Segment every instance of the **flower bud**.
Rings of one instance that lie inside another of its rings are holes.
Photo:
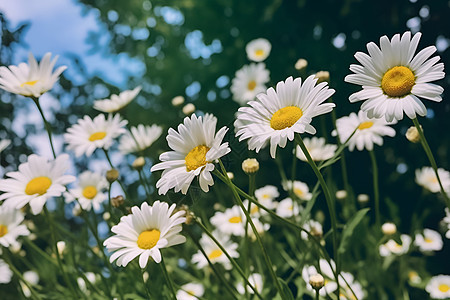
[[[413,143],[418,143],[420,140],[420,136],[418,131],[416,127],[415,126],[411,126],[407,131],[405,135],[408,140]]]
[[[317,83],[324,82],[329,82],[330,77],[330,73],[327,71],[320,71],[316,73],[315,76],[318,80]]]
[[[61,257],[62,256],[66,248],[66,243],[63,241],[58,241],[57,243],[57,247],[58,253]]]
[[[383,224],[381,229],[384,234],[387,235],[392,235],[396,233],[397,231],[396,225],[388,222]]]
[[[308,64],[307,60],[301,58],[300,60],[299,58],[295,64],[295,69],[300,71],[301,70],[307,67],[308,65]]]
[[[123,205],[124,201],[124,197],[120,195],[119,196],[113,197],[111,200],[111,205],[116,208],[117,208]]]
[[[234,178],[234,174],[231,172],[227,172],[227,175],[230,180],[233,180]]]
[[[141,156],[141,157],[136,158],[132,164],[132,167],[137,170],[139,171],[142,170],[142,169],[146,162],[145,163],[145,158]]]
[[[324,285],[325,282],[323,276],[319,274],[315,274],[310,276],[309,282],[314,289],[318,292]]]
[[[111,217],[111,216],[109,212],[104,212],[102,216],[105,221],[108,221]]]
[[[106,178],[109,183],[113,183],[115,181],[119,178],[119,171],[116,169],[111,169],[106,172]]]
[[[368,202],[369,200],[369,196],[366,194],[359,194],[357,197],[357,201],[362,204],[364,204]]]
[[[177,96],[173,98],[172,101],[172,105],[175,106],[179,106],[183,104],[185,100],[183,96]]]
[[[340,190],[336,191],[336,198],[340,200],[345,199],[347,196],[347,191],[345,190]]]
[[[247,174],[252,174],[258,171],[259,169],[259,162],[254,158],[248,158],[242,162],[242,170]]]
[[[196,108],[194,104],[190,103],[186,104],[182,109],[182,111],[185,115],[189,115],[195,112]]]

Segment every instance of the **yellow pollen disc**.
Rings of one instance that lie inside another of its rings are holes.
[[[249,81],[247,86],[248,90],[253,91],[256,87],[256,81],[254,80],[250,80],[252,81]]]
[[[358,127],[359,130],[362,130],[367,129],[373,126],[374,123],[371,121],[365,121],[367,122],[362,122]]]
[[[187,294],[192,296],[196,296],[195,295],[194,291],[193,291],[187,290],[189,291],[186,291]]]
[[[29,181],[25,188],[25,193],[28,195],[32,195],[37,194],[41,195],[45,194],[52,183],[51,179],[45,176],[39,176],[41,177],[36,177]]]
[[[303,197],[304,196],[304,192],[300,189],[296,188],[298,189],[293,188],[295,189],[293,190],[295,194],[299,197]]]
[[[440,290],[438,291],[444,292],[448,292],[450,290],[450,286],[446,284],[440,284],[438,288]]]
[[[415,83],[415,77],[412,71],[408,67],[402,66],[397,66],[390,69],[383,75],[381,83],[381,88],[385,94],[391,97],[402,97],[406,95],[410,94],[411,91]]]
[[[242,218],[239,216],[234,216],[236,217],[231,217],[229,220],[230,223],[240,223],[242,222]]]
[[[216,249],[212,251],[208,256],[209,259],[212,260],[220,257],[223,253],[220,249]]]
[[[432,243],[433,241],[433,240],[429,238],[425,238],[424,241],[427,243]]]
[[[187,154],[185,158],[186,168],[188,172],[194,170],[195,170],[199,167],[206,165],[206,153],[211,149],[205,145],[201,145],[194,148]]]
[[[8,229],[7,226],[3,225],[0,224],[0,237],[2,237],[8,233]]]
[[[258,56],[262,56],[264,54],[264,50],[260,49],[256,49],[258,50],[255,50],[255,55]]]
[[[98,132],[96,132],[90,135],[89,140],[89,141],[93,142],[92,141],[100,140],[102,139],[106,136],[106,132],[102,131]]]
[[[259,212],[259,207],[255,205],[253,207],[252,205],[250,212],[251,214],[255,214]]]
[[[34,80],[32,81],[28,81],[21,84],[20,87],[25,87],[23,86],[28,85],[32,86],[35,85],[38,81],[39,80]]]
[[[301,109],[295,106],[288,106],[283,108],[282,108],[277,111],[273,114],[271,119],[270,121],[270,125],[273,129],[277,130],[281,130],[285,128],[293,126],[298,120],[302,117],[303,113]]]
[[[152,230],[143,231],[138,237],[137,244],[139,248],[144,249],[150,249],[154,247],[157,243],[159,241],[160,235],[160,231],[156,229],[152,229]]]
[[[97,194],[97,190],[95,186],[86,186],[83,190],[83,192],[82,193],[85,198],[92,200]]]

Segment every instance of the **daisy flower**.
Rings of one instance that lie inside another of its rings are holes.
[[[19,244],[17,240],[18,236],[28,236],[30,233],[26,226],[26,225],[21,224],[24,219],[23,213],[19,210],[2,205],[0,208],[0,243],[3,247],[18,246]]]
[[[285,190],[289,191],[291,188],[293,192],[299,199],[309,201],[312,197],[312,193],[309,192],[309,188],[307,184],[303,182],[299,181],[287,181],[286,183]]]
[[[249,107],[243,107],[239,108],[235,126],[237,130],[236,136],[239,137],[239,141],[249,139],[248,144],[249,150],[256,150],[257,153],[263,147],[270,143],[270,155],[275,158],[277,146],[284,148],[288,140],[293,141],[295,133],[302,133],[306,132],[314,135],[317,130],[310,124],[313,117],[327,113],[331,111],[336,104],[330,103],[321,104],[336,92],[332,89],[328,89],[326,81],[316,85],[317,80],[312,74],[302,83],[301,77],[294,80],[291,76],[285,80],[278,83],[275,89],[269,88],[266,93],[257,94],[257,100],[248,102]]]
[[[414,244],[419,247],[419,250],[423,252],[434,251],[440,251],[443,247],[443,241],[441,236],[439,232],[429,229],[424,229],[423,234],[416,234]]]
[[[52,88],[54,84],[58,81],[60,74],[68,67],[64,66],[59,66],[53,73],[53,68],[59,56],[55,56],[51,61],[51,53],[46,53],[39,64],[31,53],[29,55],[28,64],[24,63],[21,63],[17,66],[12,65],[8,67],[2,66],[0,68],[0,88],[12,93],[29,97],[33,97],[37,98]]]
[[[269,55],[271,50],[271,46],[270,42],[266,39],[262,38],[258,38],[249,42],[246,46],[246,51],[248,59],[252,61],[259,62],[264,61]]]
[[[253,225],[254,225],[257,232],[260,236],[262,236],[267,232],[268,232],[270,228],[270,224],[265,223],[263,224],[260,220],[256,218],[252,218]],[[252,228],[249,224],[247,228],[247,233],[251,240],[256,241],[257,239],[255,234]]]
[[[93,108],[99,111],[107,113],[112,113],[118,111],[129,104],[137,95],[141,91],[141,87],[139,86],[132,90],[127,90],[122,92],[118,95],[114,94],[108,99],[95,100]]]
[[[439,275],[432,277],[426,286],[425,289],[430,295],[432,299],[446,299],[450,298],[450,276],[448,275]]]
[[[89,171],[85,171],[79,175],[78,186],[75,188],[69,190],[69,193],[66,193],[66,202],[69,203],[77,199],[83,210],[91,210],[92,208],[96,211],[100,210],[102,202],[103,202],[107,199],[107,195],[104,192],[109,186],[107,181],[105,177],[100,174]]]
[[[213,240],[209,238],[206,234],[203,234],[199,242],[212,264],[219,263],[223,264],[226,270],[231,269],[231,263],[221,249],[215,244]],[[217,231],[212,232],[212,234],[223,247],[230,256],[230,257],[235,258],[239,257],[239,253],[237,252],[238,244],[232,241],[229,236]],[[207,260],[199,250],[192,258],[192,263],[196,264],[197,268],[201,269],[207,266],[208,262]]]
[[[258,293],[261,293],[263,288],[263,279],[261,274],[257,273],[252,273],[254,274],[250,274],[248,278],[248,282],[255,288]],[[249,294],[254,294],[254,293],[253,289],[246,285],[244,286],[240,281],[236,286],[236,288],[239,293],[239,294],[243,295],[246,293],[246,289]]]
[[[314,220],[310,220],[303,224],[303,229],[304,229],[314,236],[322,236],[323,234],[323,229],[322,224]],[[302,231],[301,230],[301,235],[302,239],[307,240],[308,240],[308,235],[306,232]]]
[[[444,225],[445,226],[447,230],[446,235],[445,235],[447,239],[450,239],[450,211],[446,206],[445,211],[446,215],[442,221],[443,221]]]
[[[277,202],[273,200],[278,197],[280,195],[278,190],[276,186],[271,185],[267,185],[263,187],[255,190],[255,196],[258,201],[259,202],[267,208],[272,209],[276,208]]]
[[[97,277],[95,273],[91,272],[85,272],[84,274],[85,278],[79,277],[77,279],[77,283],[81,291],[87,295],[91,294],[90,293],[89,287],[87,285],[86,279],[90,284],[94,285],[97,280]]]
[[[180,290],[178,290],[176,296],[177,300],[196,300],[204,295],[204,288],[202,284],[200,283],[189,283],[181,286]]]
[[[162,127],[157,125],[147,126],[141,124],[136,127],[131,127],[130,131],[121,136],[119,143],[119,149],[122,154],[126,154],[138,152],[145,150],[149,147],[159,138],[162,133]]]
[[[334,277],[333,271],[328,263],[325,259],[319,259],[319,267],[320,273],[315,266],[311,266],[305,265],[302,270],[302,277],[306,284],[307,290],[311,292],[315,291],[309,282],[311,276],[317,274],[321,274],[325,279],[324,283],[324,287],[319,290],[319,293],[322,297],[333,293],[337,288],[337,284]],[[335,268],[335,264],[334,261],[331,261],[331,265]]]
[[[422,50],[416,55],[415,54],[422,33],[417,33],[411,38],[411,32],[406,32],[401,36],[396,33],[390,41],[387,36],[380,37],[380,49],[373,41],[367,44],[369,55],[361,52],[356,52],[355,57],[362,65],[351,64],[350,69],[354,74],[345,76],[345,81],[362,86],[362,90],[349,96],[349,102],[364,101],[360,109],[367,112],[370,118],[379,118],[383,117],[389,122],[395,119],[399,120],[403,119],[403,113],[413,120],[417,115],[426,116],[426,108],[419,98],[440,102],[443,88],[430,82],[441,79],[445,76],[443,63],[436,63],[440,60],[440,56],[430,57],[436,50],[436,46],[430,46]]]
[[[415,172],[415,179],[416,183],[433,193],[437,193],[440,192],[440,187],[435,173],[432,167],[424,167],[421,169],[417,169]],[[444,190],[449,191],[450,189],[450,172],[442,168],[438,168],[438,174],[442,184],[444,188]]]
[[[276,214],[282,217],[286,218],[294,216],[297,216],[300,212],[300,208],[296,202],[294,202],[291,198],[287,198],[281,201],[280,201],[276,209]]]
[[[304,138],[303,141],[311,157],[315,161],[322,161],[330,159],[334,156],[337,149],[337,145],[327,144],[325,138],[321,137],[319,138],[314,137],[310,138]],[[303,161],[308,161],[305,155],[299,146],[297,146],[296,153],[297,158]]]
[[[70,168],[69,157],[67,154],[60,155],[54,160],[52,160],[33,154],[28,157],[28,161],[19,165],[19,171],[6,173],[7,179],[0,180],[0,191],[5,192],[0,196],[0,200],[5,200],[3,205],[14,208],[19,209],[29,204],[33,214],[39,214],[48,198],[61,196],[66,189],[65,185],[74,181],[76,177],[69,175],[63,175]]]
[[[11,140],[7,139],[4,139],[0,141],[0,153],[3,152],[4,148],[5,149],[11,144]]]
[[[103,114],[100,114],[93,119],[86,115],[83,119],[79,119],[77,124],[68,129],[64,136],[66,143],[68,143],[68,149],[74,151],[76,156],[78,157],[84,154],[89,157],[98,148],[109,149],[113,142],[113,139],[127,131],[123,127],[129,122],[125,120],[122,120],[118,113],[114,117],[109,113],[107,120]]]
[[[38,284],[39,280],[39,276],[37,272],[30,270],[23,273],[23,277],[29,284],[33,286]],[[20,280],[20,285],[22,289],[23,294],[28,298],[31,296],[31,292],[27,285],[21,281]]]
[[[178,132],[170,127],[167,138],[168,146],[175,151],[164,152],[159,158],[162,162],[155,165],[151,168],[152,172],[160,170],[164,170],[161,177],[156,184],[159,194],[166,194],[168,190],[174,188],[175,192],[181,191],[185,195],[194,177],[198,176],[201,189],[206,193],[214,183],[211,173],[214,169],[214,161],[225,155],[231,151],[227,143],[221,143],[228,129],[225,125],[215,134],[217,118],[210,114],[198,117],[194,114],[190,117],[186,117],[183,122],[178,127]]]
[[[241,69],[236,72],[235,76],[232,81],[231,87],[231,91],[233,95],[233,99],[241,105],[245,105],[247,102],[255,99],[256,95],[267,90],[265,85],[270,79],[270,73],[265,67],[265,63],[252,63],[249,65],[244,65]]]
[[[356,281],[355,280],[353,275],[347,272],[341,272],[339,275],[339,281],[341,288],[340,293],[339,300],[349,300],[364,299],[364,294],[365,294],[360,283]],[[355,297],[356,294],[356,299]]]
[[[245,234],[245,224],[246,218],[239,206],[236,205],[231,208],[226,209],[225,212],[216,212],[210,220],[211,224],[215,226],[218,230],[227,235],[244,236]]]
[[[371,151],[373,150],[375,144],[382,146],[383,144],[383,136],[388,136],[393,137],[396,133],[394,129],[388,125],[396,124],[396,121],[389,123],[382,119],[370,118],[366,112],[360,111],[357,113],[352,113],[348,116],[339,118],[336,122],[336,129],[332,133],[333,136],[339,135],[341,143],[344,143],[356,129],[355,134],[350,139],[348,143],[349,151],[353,151],[355,148],[360,151],[366,150]]]
[[[398,244],[395,240],[390,240],[384,244],[380,245],[379,250],[381,257],[385,257],[389,256],[393,254],[400,255],[407,253],[409,249],[411,242],[411,237],[407,235],[403,234],[400,237],[402,244]]]
[[[151,207],[145,201],[140,208],[136,206],[131,209],[131,214],[121,218],[119,224],[112,227],[111,231],[116,235],[105,240],[104,244],[109,252],[114,252],[110,258],[111,262],[115,261],[118,266],[125,266],[138,255],[140,268],[145,268],[150,256],[157,263],[161,263],[161,254],[160,249],[183,243],[187,239],[178,233],[183,229],[181,224],[185,222],[186,218],[182,216],[186,213],[183,210],[173,213],[176,207],[174,203],[170,206],[166,203],[156,200]]]
[[[10,282],[12,277],[13,273],[9,266],[4,260],[0,258],[0,284],[5,284]]]

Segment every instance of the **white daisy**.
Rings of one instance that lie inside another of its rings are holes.
[[[393,254],[400,255],[407,253],[409,249],[411,242],[411,237],[403,233],[400,237],[402,244],[398,244],[395,240],[390,240],[384,244],[380,245],[379,250],[381,256],[385,257],[389,256]]]
[[[30,270],[23,273],[23,278],[31,285],[37,285],[39,281],[39,276],[37,272]],[[31,296],[31,292],[27,285],[20,281],[20,285],[22,289],[23,294],[28,298]]]
[[[323,234],[323,229],[322,224],[314,220],[309,220],[303,224],[303,229],[304,229],[314,236],[322,236]],[[307,240],[308,240],[308,235],[306,232],[302,231],[301,230],[301,235],[302,239]]]
[[[203,234],[199,242],[212,264],[219,263],[223,264],[226,269],[231,269],[231,263],[221,249],[215,244],[213,240],[209,238],[206,234]],[[235,258],[239,257],[239,253],[237,252],[238,244],[232,241],[229,236],[215,230],[212,234],[231,257]],[[197,268],[201,269],[207,266],[208,262],[201,252],[199,250],[192,258],[192,263],[196,264]]]
[[[354,280],[354,276],[351,274],[347,272],[341,272],[339,275],[339,281],[341,288],[339,298],[339,300],[355,300],[359,299],[360,300],[364,299],[365,294],[360,283]]]
[[[450,298],[450,276],[448,275],[438,275],[432,277],[426,286],[425,289],[430,295],[432,299],[446,299]]]
[[[0,284],[5,284],[10,282],[12,277],[13,273],[9,266],[4,260],[0,258]]]
[[[250,210],[248,211],[252,220],[268,214],[269,213],[265,210],[258,208],[260,207],[253,203],[251,203],[250,206]],[[244,208],[248,208],[249,202],[248,198],[243,201]],[[276,202],[273,201],[269,204],[273,206],[272,207],[271,209],[275,208]],[[267,208],[264,204],[260,203],[263,205]]]
[[[176,296],[177,300],[196,300],[204,295],[204,288],[202,284],[200,283],[187,283],[189,284],[185,284],[180,287],[180,290],[177,291]]]
[[[211,224],[215,226],[218,230],[227,235],[244,236],[245,234],[245,226],[246,218],[239,206],[236,205],[231,208],[226,209],[225,212],[216,212],[210,220]]]
[[[309,282],[311,275],[321,274],[324,278],[324,287],[319,290],[319,293],[322,297],[333,293],[337,288],[337,284],[334,277],[333,271],[328,263],[325,259],[319,259],[319,267],[320,273],[315,266],[311,266],[305,265],[302,270],[302,277],[306,284],[307,290],[311,292],[315,291]],[[334,261],[331,261],[334,270],[335,269],[335,265]]]
[[[366,112],[360,111],[357,113],[352,113],[348,116],[339,118],[336,122],[336,129],[332,133],[333,136],[339,135],[341,143],[344,143],[356,129],[355,133],[348,142],[349,151],[353,151],[355,148],[360,151],[366,150],[371,151],[373,150],[375,144],[382,146],[383,144],[383,136],[388,136],[393,137],[396,133],[394,129],[388,125],[396,124],[395,120],[389,124],[383,119],[369,118]]]
[[[182,216],[186,213],[183,210],[173,213],[176,207],[174,203],[170,206],[166,203],[156,200],[151,207],[145,201],[140,208],[136,206],[131,209],[131,214],[121,218],[119,224],[112,227],[111,231],[116,234],[104,241],[104,245],[110,252],[114,252],[110,258],[111,262],[115,261],[118,266],[125,266],[136,257],[139,256],[139,264],[142,269],[146,267],[149,256],[157,263],[161,263],[161,256],[160,249],[183,243],[187,239],[178,233],[183,229],[181,224],[185,222],[186,218]]]
[[[259,62],[263,61],[269,56],[271,49],[271,43],[266,39],[262,38],[258,38],[249,42],[246,46],[246,51],[248,59],[252,61]]]
[[[34,97],[37,98],[52,88],[54,84],[58,81],[60,74],[68,67],[64,66],[59,66],[53,73],[53,68],[59,56],[55,56],[51,61],[51,53],[46,53],[39,64],[31,53],[29,55],[28,64],[24,63],[21,63],[17,66],[12,65],[8,67],[2,66],[0,68],[0,88],[12,93],[30,97]]]
[[[401,37],[398,33],[389,41],[388,36],[380,37],[381,50],[373,41],[367,44],[369,55],[361,52],[356,52],[355,57],[362,65],[351,64],[350,70],[355,73],[345,77],[346,82],[361,85],[363,89],[349,97],[350,102],[365,101],[360,108],[368,113],[369,118],[379,118],[383,117],[389,122],[394,119],[401,120],[404,112],[411,119],[416,118],[416,114],[426,116],[426,109],[419,97],[438,102],[442,100],[441,95],[444,88],[430,82],[441,79],[445,76],[443,63],[437,63],[441,57],[437,56],[429,59],[436,50],[436,46],[430,46],[422,50],[414,56],[422,33],[417,33],[411,38],[411,32],[405,32]]]
[[[285,190],[289,191],[291,188],[293,192],[299,199],[309,201],[312,197],[312,193],[309,192],[309,188],[307,184],[303,182],[299,181],[294,181],[293,184],[291,180],[286,182]]]
[[[424,229],[422,234],[416,234],[414,244],[419,247],[419,250],[423,252],[434,251],[439,251],[442,249],[443,245],[443,241],[441,236],[439,232],[429,229]]]
[[[113,142],[113,139],[127,131],[123,127],[129,122],[125,120],[122,120],[119,114],[117,114],[113,117],[110,113],[107,119],[105,119],[105,115],[101,114],[92,119],[86,115],[83,119],[79,119],[78,123],[69,128],[64,135],[65,140],[68,145],[68,149],[74,151],[76,156],[78,157],[84,154],[89,157],[98,148],[109,149]]]
[[[267,90],[265,85],[270,79],[270,73],[265,67],[265,63],[252,63],[249,65],[245,65],[240,69],[236,73],[234,79],[233,77],[231,88],[230,88],[233,95],[233,99],[241,105],[245,105],[247,102],[255,99],[256,95]]]
[[[0,153],[3,152],[4,148],[5,149],[11,144],[11,140],[7,139],[4,139],[0,141]]]
[[[270,142],[270,152],[272,157],[275,158],[276,150],[277,146],[284,148],[288,140],[293,141],[295,133],[302,133],[306,132],[314,135],[316,131],[314,127],[310,125],[313,117],[327,113],[331,111],[335,105],[334,103],[322,103],[332,95],[335,91],[327,87],[327,83],[323,82],[316,85],[317,80],[312,74],[304,81],[302,86],[301,77],[294,80],[291,76],[284,81],[279,82],[276,87],[276,92],[273,88],[269,88],[266,93],[257,94],[257,100],[248,102],[250,107],[241,107],[239,109],[235,126],[238,130],[236,134],[240,141],[248,139],[248,148],[257,152]]]
[[[20,224],[24,220],[24,216],[22,212],[14,208],[9,207],[3,204],[0,208],[0,245],[7,247],[20,245],[17,240],[19,236],[26,236],[30,234],[29,230],[27,228],[25,224]]]
[[[262,223],[259,219],[255,218],[252,218],[253,225],[254,225],[257,232],[260,236],[262,236],[267,232],[268,232],[270,228],[270,224],[264,223]],[[257,239],[255,233],[254,233],[252,228],[249,223],[247,229],[247,233],[251,240],[256,241]]]
[[[415,172],[415,179],[416,183],[434,193],[440,192],[440,187],[435,173],[432,167],[422,167],[422,169],[417,169]],[[440,179],[445,191],[450,191],[450,172],[442,168],[438,168],[438,174]]]
[[[147,126],[141,124],[136,127],[131,127],[130,131],[121,136],[119,143],[119,149],[121,153],[126,154],[133,153],[145,150],[149,147],[159,138],[162,133],[162,127],[157,125]]]
[[[93,285],[97,281],[96,274],[92,272],[85,272],[84,275],[86,279],[79,277],[77,279],[77,283],[81,291],[86,294],[89,295],[90,293],[89,286],[88,288],[86,280],[90,282],[89,283]]]
[[[69,193],[66,193],[66,202],[69,203],[77,199],[83,210],[91,210],[92,208],[96,211],[100,210],[102,202],[104,202],[108,197],[104,192],[109,186],[107,181],[105,177],[100,174],[89,171],[85,171],[79,175],[77,187],[69,190]]]
[[[447,231],[445,236],[446,236],[447,239],[450,239],[450,211],[448,207],[446,207],[445,210],[446,215],[443,220],[444,226],[446,226]]]
[[[151,168],[152,172],[160,170],[164,170],[161,177],[156,184],[159,194],[166,194],[168,190],[174,188],[175,192],[181,191],[185,195],[194,177],[199,176],[199,183],[203,191],[207,192],[214,183],[211,173],[214,169],[214,161],[225,155],[231,151],[227,143],[221,143],[228,129],[225,125],[215,134],[217,118],[210,114],[198,117],[194,114],[190,117],[186,117],[183,122],[178,127],[178,132],[170,127],[167,138],[169,147],[175,151],[166,152],[160,155],[160,159],[162,162],[155,165]]]
[[[109,99],[103,99],[94,101],[94,105],[93,108],[99,111],[107,113],[112,113],[118,111],[130,103],[137,95],[141,91],[141,87],[139,86],[132,90],[127,90],[122,92],[118,95],[112,94]]]
[[[330,144],[326,144],[326,140],[322,137],[319,138],[315,137],[310,138],[304,138],[303,141],[311,157],[315,161],[321,161],[330,159],[334,156],[337,149],[337,145]],[[305,155],[299,146],[297,146],[296,153],[297,158],[303,161],[308,161]]]
[[[4,205],[18,209],[23,208],[26,204],[30,205],[32,213],[36,214],[40,213],[48,198],[61,196],[64,191],[67,184],[75,181],[75,177],[70,175],[63,175],[70,168],[69,157],[67,154],[60,155],[54,160],[52,160],[33,154],[28,157],[28,161],[19,165],[19,171],[6,173],[6,176],[11,178],[0,180],[0,191],[5,192],[0,196],[0,200],[5,200]]]
[[[263,279],[261,274],[257,273],[251,273],[248,278],[248,282],[255,288],[258,293],[261,293],[263,288]],[[246,285],[245,284],[245,288],[242,282],[239,282],[236,286],[236,288],[239,293],[239,294],[243,295],[247,292],[244,290],[247,289],[248,294],[254,294],[254,293],[253,289]]]
[[[278,202],[274,201],[280,194],[276,186],[271,185],[267,185],[263,187],[255,190],[255,196],[258,201],[259,202],[264,206],[269,209],[275,209]]]
[[[290,198],[287,198],[279,202],[276,209],[276,214],[280,216],[285,218],[289,217],[296,216],[300,213],[300,208],[297,203]]]

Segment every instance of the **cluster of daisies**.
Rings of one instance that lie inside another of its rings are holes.
[[[441,79],[445,76],[439,56],[432,57],[436,49],[433,45],[416,53],[421,34],[407,32],[391,37],[381,36],[379,46],[372,42],[367,45],[368,54],[357,51],[355,57],[360,64],[352,64],[349,69],[354,73],[344,78],[347,82],[362,86],[362,90],[350,95],[350,102],[363,101],[360,111],[338,119],[332,135],[337,137],[340,144],[347,145],[349,150],[373,151],[375,145],[383,145],[383,136],[394,137],[396,133],[392,126],[406,116],[412,119],[426,115],[426,108],[421,100],[441,101],[442,87],[431,82]],[[270,55],[272,45],[265,38],[249,42],[246,49],[248,59],[253,62],[237,71],[231,85],[233,99],[240,104],[234,124],[236,137],[241,141],[246,141],[249,149],[258,152],[267,146],[272,158],[276,157],[278,147],[283,148],[301,134],[316,135],[316,128],[311,124],[314,118],[331,112],[336,105],[331,100],[334,90],[317,74],[302,78],[290,77],[267,89],[270,75],[264,62]],[[67,174],[72,164],[68,154],[61,154],[51,159],[33,154],[14,172],[10,172],[0,182],[0,244],[4,247],[19,247],[19,237],[30,235],[30,230],[23,224],[25,216],[21,210],[29,204],[32,214],[41,214],[49,198],[63,197],[67,203],[75,202],[76,209],[100,211],[108,198],[106,193],[110,186],[103,174],[85,170],[77,178]],[[201,189],[206,193],[214,183],[213,175],[220,159],[232,151],[225,137],[230,128],[224,126],[217,130],[218,119],[211,114],[194,114],[195,106],[182,109],[188,115],[178,127],[169,129],[166,138],[170,150],[161,154],[158,162],[151,167],[151,172],[163,171],[156,185],[159,195],[166,195],[170,190],[186,194],[196,178]],[[136,259],[143,270],[150,260],[158,263],[163,260],[162,249],[184,243],[187,239],[181,234],[186,212],[157,199],[151,205],[146,202],[130,208],[130,213],[122,216],[119,223],[111,228],[112,235],[103,242],[110,255],[110,261],[123,268]],[[84,156],[89,157],[99,148],[106,153],[117,142],[119,151],[124,155],[131,154],[141,155],[161,136],[163,129],[159,125],[130,127],[118,112],[140,94],[141,86],[104,99],[95,101],[93,107],[101,113],[94,117],[84,116],[64,134],[67,150],[77,157]],[[249,208],[249,221],[239,206],[219,210],[209,219],[216,242],[205,233],[198,242],[205,251],[193,254],[191,261],[199,270],[218,262],[227,270],[232,268],[229,258],[239,258],[239,242],[243,237],[256,238],[247,223],[251,221],[260,235],[266,234],[271,229],[271,216],[247,199],[243,205]],[[60,67],[53,71],[57,58],[47,53],[39,64],[31,54],[28,64],[0,68],[0,89],[32,98],[38,103],[40,96],[52,88],[66,67]],[[304,216],[305,203],[315,197],[306,183],[293,180],[282,183],[288,197],[277,202],[280,193],[275,186],[266,186],[255,191],[256,200],[279,216],[300,224],[313,236],[322,238],[322,223]],[[325,279],[323,288],[315,291],[324,296],[332,293],[341,285],[341,299],[361,299],[367,296],[361,285],[349,272],[337,273],[334,261],[320,260],[318,264],[305,265],[301,271],[305,286],[312,296],[314,288],[309,284],[312,276],[320,273]],[[450,190],[450,173],[440,168],[437,173],[428,167],[416,172],[416,182],[435,193],[441,190],[440,182],[446,191]],[[322,162],[336,158],[338,145],[326,144],[324,137],[303,138],[305,146],[313,160]],[[425,229],[415,235],[414,246],[424,253],[441,250],[444,244],[439,233],[431,229]],[[413,243],[410,236],[401,234],[379,246],[380,256],[402,255],[415,250],[410,247]],[[434,299],[450,297],[450,275],[436,275],[427,283],[426,289]],[[239,282],[235,288],[242,294],[263,291],[264,274],[253,273],[247,278],[253,288]],[[179,298],[202,297],[205,289],[200,283],[187,283],[178,292]],[[12,274],[6,263],[0,259],[0,282],[8,282]],[[303,162],[309,157],[297,146],[294,154]],[[450,227],[450,216],[447,209],[444,221]],[[1,141],[0,152],[8,146],[8,142]],[[301,237],[308,241],[308,235],[302,231]],[[185,102],[174,98],[177,106]]]

